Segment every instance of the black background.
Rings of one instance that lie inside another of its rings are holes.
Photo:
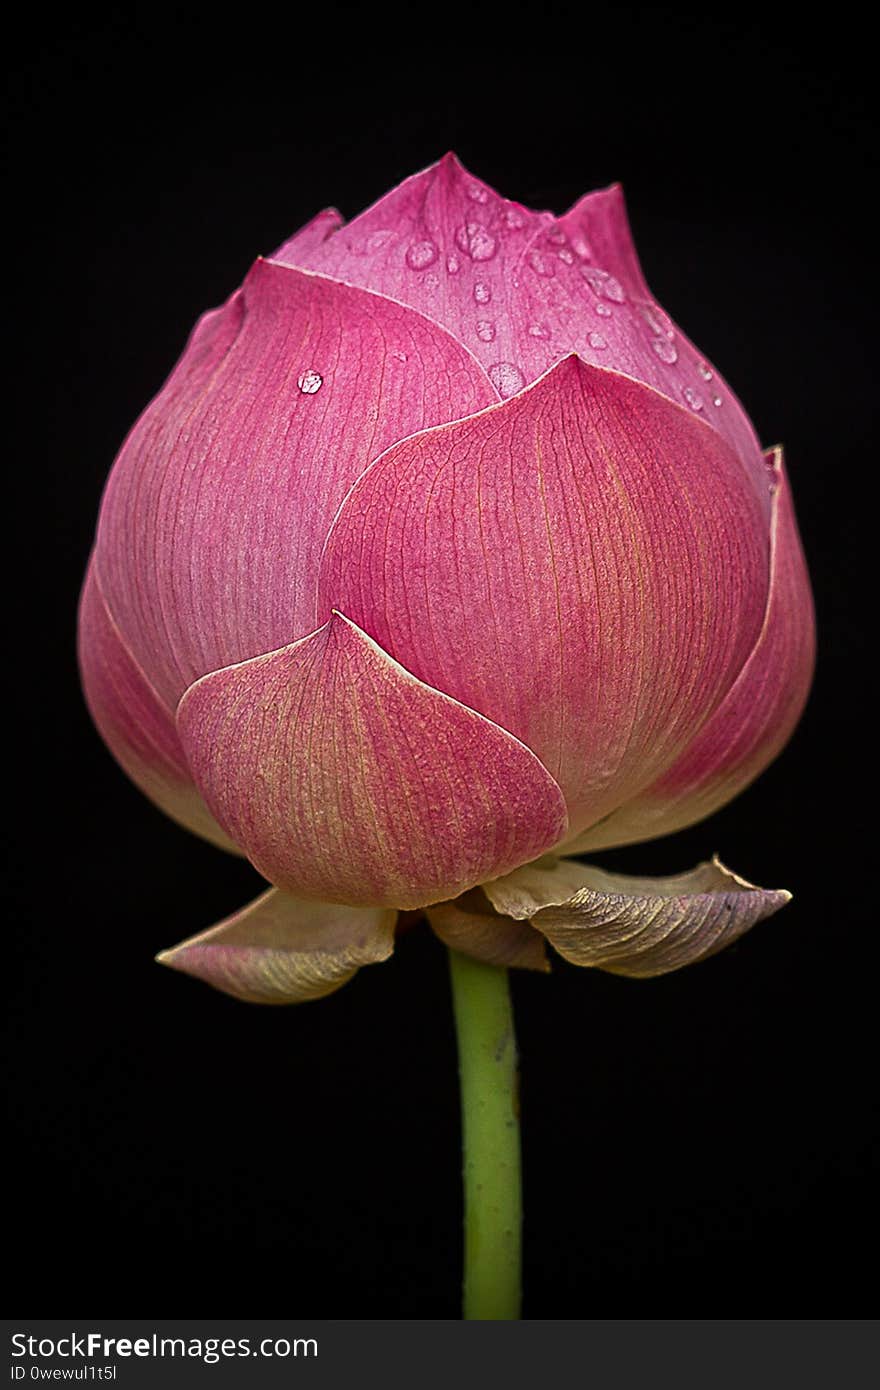
[[[456,1068],[443,948],[421,931],[331,999],[294,1009],[246,1007],[150,963],[153,954],[234,909],[260,889],[255,872],[174,827],[128,784],[100,743],[81,704],[74,662],[75,605],[104,479],[124,433],[169,371],[197,314],[227,296],[252,263],[326,203],[351,215],[452,146],[470,169],[511,197],[561,210],[587,189],[622,179],[647,279],[666,308],[734,384],[766,444],[784,441],[817,596],[821,659],[812,702],[790,747],[752,789],[710,821],[670,839],[601,856],[605,866],[674,873],[715,851],[753,881],[794,890],[793,905],[717,959],[655,982],[635,983],[557,963],[552,977],[513,981],[523,1064],[526,1317],[861,1315],[869,1308],[859,1254],[876,1240],[874,873],[864,831],[873,739],[864,609],[866,514],[876,317],[870,310],[868,156],[874,141],[853,15],[841,6],[817,28],[747,11],[563,7],[477,9],[452,5],[407,10],[306,5],[283,13],[131,10],[124,19],[38,22],[12,44],[13,188],[6,290],[25,304],[11,374],[10,415],[25,407],[7,465],[9,558],[9,759],[16,774],[9,847],[12,1115],[6,1232],[22,1310],[175,1316],[456,1317],[461,1248]]]

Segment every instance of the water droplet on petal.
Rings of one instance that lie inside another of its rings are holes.
[[[405,256],[406,263],[409,268],[416,271],[422,270],[433,264],[438,256],[438,250],[433,241],[425,239],[413,242],[407,249]]]
[[[377,229],[362,241],[350,247],[356,255],[365,256],[375,254],[395,238],[395,232],[391,229]]]
[[[602,349],[608,346],[605,338],[597,332],[593,331],[588,335],[588,342],[591,347],[595,349]]]
[[[582,235],[577,235],[572,238],[572,246],[575,252],[581,259],[590,260],[592,257],[591,249],[586,239]]]
[[[555,269],[552,262],[538,250],[532,250],[528,255],[527,260],[529,265],[534,272],[541,277],[548,278],[552,277],[555,273]]]
[[[619,281],[607,271],[589,266],[581,266],[581,273],[596,294],[617,303],[625,302],[626,295]]]
[[[520,229],[523,225],[523,217],[515,208],[509,208],[505,214],[505,221],[507,226],[512,229]]]
[[[704,381],[709,381],[713,379],[713,373],[705,361],[700,361],[698,364],[698,372]]]
[[[446,262],[446,269],[449,274],[457,274],[460,268],[460,262],[458,257],[453,253],[448,256]]]
[[[643,318],[653,333],[658,334],[663,334],[667,332],[667,325],[660,313],[654,306],[640,305],[640,312]]]
[[[473,295],[477,303],[483,304],[488,303],[491,299],[492,295],[490,286],[480,280],[474,284]]]
[[[490,366],[488,374],[493,384],[503,399],[511,397],[524,386],[524,378],[522,372],[515,364],[508,362],[501,362]]]
[[[723,403],[723,399],[719,396],[715,396],[713,399],[713,406],[720,407]]]
[[[461,251],[474,261],[486,261],[492,258],[495,254],[497,247],[495,239],[484,225],[475,221],[469,221],[459,226],[455,234],[455,241]]]
[[[477,184],[473,184],[468,187],[468,197],[472,200],[479,203],[484,204],[488,201],[488,190],[484,187]]]
[[[297,382],[299,390],[305,394],[314,394],[319,391],[323,383],[323,377],[314,368],[309,368],[300,375]]]
[[[612,311],[610,307],[602,303],[597,303],[595,306],[595,311],[599,316],[606,317],[611,317]]]
[[[549,329],[544,324],[534,324],[529,327],[528,331],[529,335],[536,339],[545,340],[549,339],[550,335]]]
[[[655,337],[652,343],[652,347],[655,353],[661,361],[667,364],[672,364],[676,362],[678,358],[678,353],[673,343],[665,337]]]
[[[574,264],[574,260],[575,258],[573,252],[566,247],[562,247],[557,254],[559,260],[568,265]]]
[[[492,321],[486,320],[479,320],[476,326],[477,335],[480,340],[487,343],[493,341],[496,335],[496,330],[495,325]]]
[[[684,386],[682,393],[685,400],[692,410],[700,412],[703,408],[703,399],[691,386]]]

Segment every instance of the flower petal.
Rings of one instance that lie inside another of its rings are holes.
[[[659,306],[644,281],[629,227],[622,189],[617,185],[585,196],[553,226],[540,229],[524,259],[520,283],[520,310],[532,325],[543,327],[544,358],[537,365],[549,366],[565,351],[577,351],[584,359],[627,374],[650,385],[708,422],[733,448],[750,475],[766,518],[770,511],[770,490],[758,440],[747,414],[727,383]]]
[[[217,925],[157,955],[157,961],[202,980],[223,991],[247,1002],[278,1004],[303,1002],[330,994],[351,979],[359,967],[388,959],[393,950],[396,912],[372,908],[356,908],[299,899],[272,888],[250,904]]]
[[[435,933],[447,947],[493,965],[531,969],[545,972],[549,970],[543,936],[529,925],[514,921],[496,912],[480,890],[474,889],[454,900],[435,904],[424,909],[428,921]]]
[[[322,561],[319,616],[338,606],[413,674],[482,713],[531,747],[564,791],[574,835],[629,799],[675,761],[729,689],[758,637],[768,585],[768,540],[756,497],[730,447],[701,421],[646,386],[571,357],[513,399],[463,421],[424,432],[391,448],[355,485],[335,520]]]
[[[510,395],[547,365],[541,352],[534,372],[527,355],[531,341],[519,304],[515,269],[537,230],[553,223],[552,213],[537,213],[504,198],[465,170],[454,155],[450,154],[402,183],[330,239],[308,249],[282,247],[275,258],[380,292],[415,308],[446,327],[477,356],[489,372],[501,395]]]
[[[238,853],[237,849],[211,816],[191,777],[172,716],[158,698],[123,641],[103,601],[92,560],[89,565],[80,602],[78,640],[78,655],[85,700],[99,733],[120,765],[145,795],[177,822],[221,847]]]
[[[297,256],[305,257],[317,249],[343,225],[344,219],[336,208],[326,208],[317,214],[311,220],[285,241],[271,259],[286,265],[297,265]]]
[[[500,880],[483,884],[483,891],[499,912],[530,921],[564,958],[577,965],[597,967],[613,973],[641,978],[667,973],[718,952],[759,921],[775,913],[791,899],[789,892],[760,889],[725,868],[717,857],[684,874],[667,878],[634,877],[608,873],[589,865],[565,861],[525,867]]]
[[[212,670],[280,646],[313,630],[318,557],[334,514],[351,483],[386,445],[414,430],[476,410],[496,397],[477,362],[443,330],[406,307],[321,277],[266,262],[257,262],[224,322],[234,316],[233,332],[215,332],[213,349],[191,364],[189,351],[166,387],[138,422],[116,462],[105,495],[98,531],[97,564],[109,608],[135,658],[170,708],[195,679]]]
[[[502,729],[415,679],[338,612],[324,627],[293,645],[203,677],[185,693],[178,710],[178,727],[191,768],[212,812],[270,881],[292,893],[341,902],[411,908],[458,895],[482,880],[530,859],[558,841],[567,821],[559,788],[532,753]]]
[[[731,690],[679,759],[650,787],[575,840],[563,851],[570,854],[662,836],[701,820],[736,796],[779,754],[800,718],[811,684],[815,655],[815,620],[810,586],[781,449],[768,451],[767,460],[775,479],[771,533],[771,574],[769,594],[763,625],[756,644]]]

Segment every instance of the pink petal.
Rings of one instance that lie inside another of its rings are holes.
[[[327,996],[351,979],[359,967],[386,960],[393,952],[396,912],[379,909],[346,907],[334,904],[303,901],[272,888],[249,905],[213,927],[157,955],[157,960],[247,1002],[274,1004],[296,1003]]]
[[[532,753],[503,730],[413,678],[343,616],[336,613],[324,627],[295,644],[204,677],[187,691],[178,710],[178,726],[193,774],[215,816],[271,882],[295,894],[354,904],[413,908],[451,897],[532,857],[557,842],[567,823],[560,790]]]
[[[478,363],[444,331],[409,309],[361,290],[268,262],[256,262],[235,302],[217,319],[209,347],[191,362],[193,347],[131,433],[108,482],[99,525],[97,563],[108,605],[127,643],[161,699],[173,707],[186,687],[204,673],[282,645],[314,629],[317,560],[333,515],[349,487],[375,455],[404,434],[481,408],[496,396]]]
[[[529,374],[549,366],[567,351],[576,350],[585,360],[629,375],[648,384],[704,419],[731,445],[749,472],[767,517],[770,509],[770,495],[759,442],[748,416],[726,382],[666,314],[645,285],[628,224],[622,189],[618,186],[585,196],[554,226],[540,230],[523,262],[518,309],[532,325],[543,327],[547,336],[539,342],[544,352],[529,356]]]
[[[469,419],[436,428],[393,446],[356,484],[337,517],[321,564],[321,615],[339,606],[411,672],[506,728],[535,752],[564,791],[574,834],[634,795],[676,760],[735,680],[761,628],[768,583],[768,542],[757,498],[732,450],[705,423],[645,386],[571,357],[519,396]]]
[[[336,208],[326,208],[319,213],[289,238],[271,258],[283,264],[295,265],[305,257],[313,252],[343,225],[344,219]]]
[[[717,857],[687,873],[668,878],[634,877],[608,873],[592,866],[563,861],[543,866],[529,865],[496,882],[485,883],[482,889],[497,910],[519,920],[528,919],[564,958],[577,965],[597,967],[613,973],[639,978],[664,974],[715,954],[760,921],[776,912],[791,899],[788,891],[760,889],[725,868]]]
[[[79,611],[78,653],[84,694],[90,713],[105,743],[131,779],[164,812],[189,829],[224,848],[239,852],[210,814],[192,780],[171,714],[158,698],[126,646],[106,608],[91,561],[87,571]]]
[[[468,173],[451,153],[432,166],[406,180],[328,240],[306,252],[284,246],[275,257],[385,294],[421,311],[454,333],[484,364],[503,397],[510,394],[543,369],[544,359],[533,373],[523,353],[529,342],[517,301],[516,267],[539,227],[553,223],[552,214],[535,212],[502,197]]]
[[[427,919],[434,932],[447,947],[487,963],[508,968],[523,968],[546,972],[549,968],[543,936],[529,925],[514,921],[497,913],[479,889],[475,889],[454,900],[435,904],[426,909]]]
[[[771,531],[771,580],[764,622],[756,644],[731,690],[679,759],[634,800],[577,839],[565,851],[569,853],[643,840],[670,833],[700,820],[737,795],[778,755],[798,722],[810,689],[815,655],[815,624],[811,590],[780,448],[766,455],[776,480]]]

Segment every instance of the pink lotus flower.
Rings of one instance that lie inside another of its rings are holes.
[[[81,605],[80,652],[86,699],[105,742],[142,791],[184,826],[248,857],[274,887],[237,915],[165,954],[163,960],[248,1000],[283,1001],[324,995],[392,950],[397,910],[424,909],[438,935],[458,949],[497,963],[543,966],[545,939],[569,960],[636,976],[660,973],[711,953],[784,904],[789,894],[755,888],[714,861],[676,879],[633,879],[605,873],[570,856],[665,834],[699,820],[742,790],[777,754],[797,722],[810,684],[814,642],[811,598],[780,448],[764,454],[734,393],[658,306],[642,278],[618,186],[587,195],[560,218],[503,199],[448,156],[392,191],[348,225],[328,209],[252,270],[226,304],[200,319],[176,369],[125,441],[107,485]]]

